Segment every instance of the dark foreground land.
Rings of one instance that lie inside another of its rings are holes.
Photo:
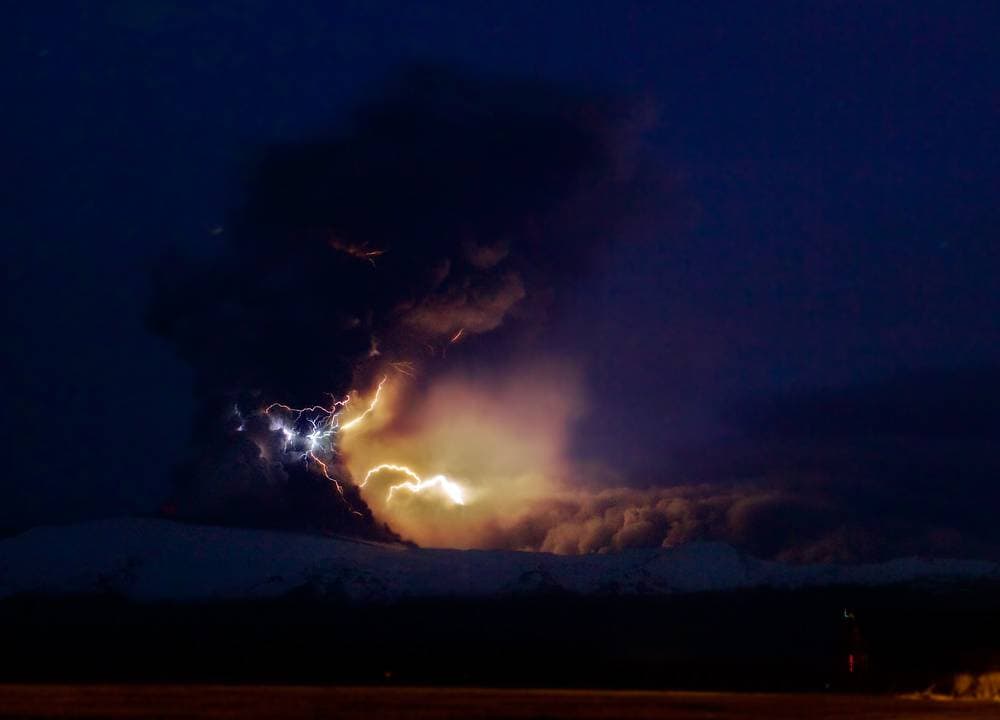
[[[487,599],[433,600],[358,604],[324,591],[258,601],[223,601],[197,604],[137,603],[114,595],[69,597],[13,597],[0,602],[0,683],[98,684],[320,686],[421,686],[775,692],[907,693],[925,691],[956,672],[974,673],[1000,669],[1000,587],[994,584],[824,589],[800,591],[765,590],[640,597],[575,597],[557,593]]]
[[[730,720],[746,718],[809,718],[815,720],[846,718],[869,720],[894,718],[902,720],[996,718],[1000,712],[1000,704],[987,702],[951,702],[863,695],[693,693],[680,692],[371,687],[123,685],[0,685],[0,718],[289,718],[418,718],[422,719],[483,718],[612,718],[685,720],[699,718]]]

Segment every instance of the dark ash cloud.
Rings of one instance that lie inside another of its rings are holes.
[[[283,455],[279,440],[254,414],[271,401],[306,407],[366,386],[393,361],[427,364],[457,331],[471,337],[504,325],[516,307],[522,317],[588,264],[630,209],[637,194],[638,166],[627,154],[637,115],[633,108],[609,99],[586,97],[544,84],[470,75],[440,67],[420,66],[406,69],[329,136],[264,149],[246,181],[245,200],[228,225],[226,249],[208,263],[168,258],[160,267],[148,316],[150,328],[171,343],[194,370],[197,412],[190,460],[179,469],[177,491],[168,508],[179,516],[223,522],[342,531],[379,538],[392,535],[376,524],[334,451],[327,457],[329,468],[345,489],[342,497],[325,478]]]
[[[795,492],[820,496],[834,512],[840,536],[844,538],[845,556],[860,554],[848,548],[864,543],[874,555],[918,553],[996,555],[1000,547],[1000,530],[993,511],[1000,503],[1000,367],[985,367],[960,370],[903,371],[883,380],[780,397],[744,410],[739,416],[745,439],[716,470],[729,474],[746,473],[767,474]]]
[[[671,546],[695,540],[722,540],[764,558],[809,562],[856,562],[911,555],[1000,558],[1000,525],[996,521],[1000,489],[1000,367],[968,370],[902,373],[882,381],[785,395],[746,404],[731,416],[738,438],[684,458],[673,470],[675,485],[643,489],[627,488],[575,492],[539,504],[510,524],[494,529],[493,542],[499,546],[567,553],[614,551],[634,547]]]

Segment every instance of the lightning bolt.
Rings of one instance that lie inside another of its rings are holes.
[[[271,419],[271,430],[282,433],[284,437],[283,448],[286,452],[297,445],[305,445],[302,459],[306,459],[306,455],[313,453],[317,450],[332,451],[332,441],[338,429],[340,411],[349,403],[350,395],[341,400],[335,400],[330,407],[319,405],[301,408],[294,408],[286,404],[274,402],[263,409],[263,414]],[[271,415],[278,408],[292,416],[291,423]],[[304,416],[305,421],[311,428],[311,432],[301,433],[296,430],[296,425],[303,421]],[[306,416],[311,413],[314,417]]]
[[[443,475],[436,475],[426,480],[422,480],[418,482],[407,481],[390,487],[388,493],[386,500],[387,502],[391,500],[395,491],[402,489],[418,494],[431,488],[440,487],[454,505],[465,505],[464,494],[460,486]]]
[[[390,502],[396,490],[404,490],[418,494],[434,488],[440,488],[454,505],[465,505],[464,491],[459,484],[440,474],[424,480],[413,470],[405,466],[385,462],[369,470],[360,486],[364,488],[371,477],[385,471],[397,472],[412,479],[390,486],[386,498],[386,502]]]
[[[306,463],[313,463],[334,486],[340,495],[344,497],[343,486],[330,471],[328,460],[334,453],[334,439],[340,431],[356,427],[376,408],[388,376],[383,376],[368,407],[357,417],[342,425],[340,421],[341,415],[350,402],[350,394],[339,400],[332,396],[330,406],[318,405],[298,408],[279,402],[271,403],[260,412],[270,419],[270,431],[282,434],[282,452],[297,452],[299,459]],[[234,407],[234,412],[239,421],[238,431],[243,431],[244,423],[238,407]],[[354,509],[350,508],[353,513],[358,514]]]
[[[282,403],[274,402],[267,406],[263,411],[266,416],[271,413],[276,407],[284,410],[299,417],[306,412],[317,412],[329,415],[333,415],[337,412],[334,408],[347,406],[351,398],[347,395],[343,400],[334,402],[330,408],[320,405],[316,405],[304,408],[294,408]]]
[[[421,481],[421,477],[408,467],[389,463],[385,463],[377,466],[369,470],[366,474],[364,479],[359,487],[365,487],[370,478],[374,475],[387,470],[404,474],[412,478],[417,482]]]
[[[308,464],[312,462],[319,468],[325,478],[332,483],[352,514],[363,517],[350,503],[345,496],[342,485],[330,471],[328,464],[317,453],[333,453],[333,439],[339,429],[339,417],[344,407],[348,405],[350,399],[349,395],[340,400],[334,400],[329,407],[320,405],[299,408],[295,408],[283,403],[272,403],[263,409],[262,413],[271,419],[271,430],[283,434],[282,451],[301,450],[300,459]],[[311,428],[311,432],[299,432],[295,426],[304,421]],[[284,418],[272,416],[278,409],[291,416],[291,422]]]
[[[355,418],[339,426],[340,431],[347,431],[356,426],[370,414],[375,408],[379,401],[383,387],[387,381],[388,376],[383,376],[377,387],[375,394],[367,409]]]
[[[355,391],[338,400],[332,395],[330,405],[316,405],[299,408],[275,401],[259,412],[271,420],[270,431],[282,434],[282,450],[287,453],[294,452],[304,462],[315,466],[346,501],[342,484],[331,471],[330,461],[336,455],[334,440],[339,433],[358,427],[379,405],[389,375],[384,375],[377,385],[369,403],[361,413],[346,422],[341,421],[342,415],[353,399],[357,402],[357,395]],[[453,505],[462,506],[466,505],[466,492],[460,484],[440,473],[425,479],[409,467],[392,463],[383,463],[372,468],[367,472],[359,486],[364,488],[373,476],[385,472],[392,472],[403,476],[403,480],[389,486],[385,500],[388,504],[399,491],[417,494],[437,490]],[[391,368],[403,375],[412,376],[415,371],[414,365],[407,361],[389,363]],[[233,408],[239,423],[238,431],[244,428],[243,417],[237,406]],[[464,328],[452,335],[450,343],[455,343],[463,336]],[[353,514],[361,516],[349,503],[348,507]],[[373,342],[372,351],[377,353],[377,347]]]

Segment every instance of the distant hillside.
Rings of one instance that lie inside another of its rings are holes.
[[[996,563],[962,560],[903,559],[868,565],[789,565],[759,560],[719,543],[696,543],[669,549],[630,550],[615,554],[571,556],[503,551],[438,550],[278,532],[189,525],[154,519],[118,519],[69,526],[38,528],[0,541],[0,597],[22,594],[113,594],[144,601],[171,600],[193,601],[268,598],[305,594],[374,602],[391,602],[411,598],[500,597],[560,593],[584,596],[640,596],[756,588],[788,589],[855,585],[874,586],[921,582],[945,583],[1000,580],[1000,567]]]

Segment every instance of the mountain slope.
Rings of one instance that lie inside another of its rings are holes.
[[[23,593],[119,593],[136,600],[193,600],[270,597],[303,592],[385,601],[416,597],[476,597],[545,592],[633,594],[694,592],[759,587],[794,588],[835,585],[878,585],[928,580],[1000,579],[1000,565],[977,561],[903,559],[877,564],[850,566],[820,565],[792,566],[751,558],[722,543],[696,543],[676,548],[639,550],[603,555],[569,556],[503,551],[436,550],[276,532],[187,525],[152,519],[116,519],[70,526],[37,528],[0,541],[0,597]]]

